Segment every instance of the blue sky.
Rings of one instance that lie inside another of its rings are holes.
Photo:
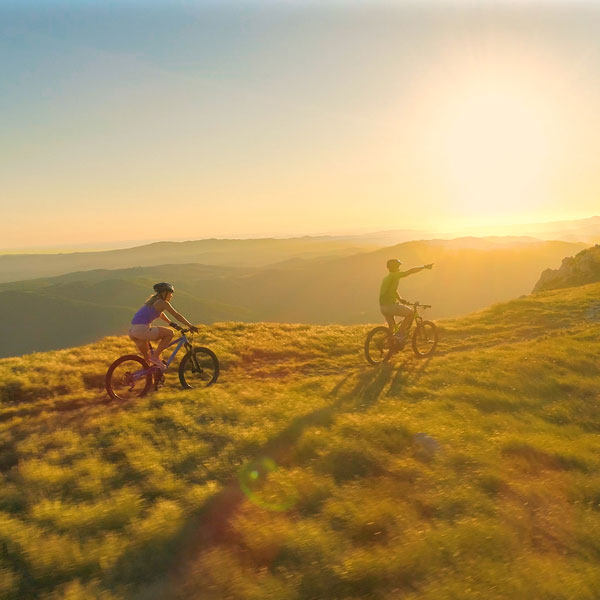
[[[120,240],[272,233],[285,234],[424,226],[414,204],[426,210],[431,227],[584,217],[593,213],[598,191],[598,146],[594,132],[600,83],[600,11],[591,4],[530,3],[517,9],[515,3],[391,2],[105,2],[0,2],[0,106],[3,220],[13,224],[2,246],[90,243]]]

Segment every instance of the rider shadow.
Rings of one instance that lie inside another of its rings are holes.
[[[370,368],[359,375],[353,388],[345,393],[342,400],[346,402],[353,400],[357,407],[367,407],[376,403],[387,388],[386,396],[401,396],[406,387],[416,384],[424,375],[431,360],[431,357],[417,363],[409,357],[397,362],[384,363],[374,368]],[[331,390],[330,395],[337,397],[353,374],[348,374]]]
[[[293,419],[286,428],[268,440],[261,448],[254,451],[254,459],[249,459],[249,464],[258,464],[262,457],[267,457],[280,467],[290,467],[300,460],[296,453],[296,444],[306,429],[315,426],[330,428],[339,415],[366,411],[378,401],[388,385],[392,395],[400,395],[403,387],[418,380],[427,364],[416,370],[410,367],[411,361],[407,358],[398,363],[386,363],[377,367],[347,373],[337,382],[328,395],[334,401],[322,407]],[[184,551],[173,567],[174,578],[183,573],[183,567],[187,562],[186,557],[194,556],[226,539],[231,535],[229,523],[239,506],[247,498],[240,486],[239,479],[233,474],[221,491],[209,498],[200,513],[185,526],[180,538]]]
[[[418,367],[406,368],[408,361],[405,361],[396,371],[391,381],[387,392],[387,396],[401,396],[406,387],[410,385],[416,385],[424,375],[428,366],[431,361],[431,356],[424,361],[420,363]]]
[[[394,365],[388,363],[384,363],[376,368],[372,369],[361,375],[352,390],[347,393],[344,398],[345,401],[353,401],[357,408],[366,408],[374,404],[379,398],[384,389],[393,377],[394,369]]]

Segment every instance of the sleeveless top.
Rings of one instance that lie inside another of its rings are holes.
[[[150,323],[160,316],[161,313],[156,310],[153,306],[143,305],[135,314],[132,320],[131,324],[134,325],[142,324],[146,325],[150,325]]]

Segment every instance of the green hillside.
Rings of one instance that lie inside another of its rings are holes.
[[[581,600],[596,599],[600,583],[600,362],[600,283],[514,300],[466,317],[444,322],[439,354],[424,362],[405,352],[380,369],[366,366],[361,347],[367,327],[225,323],[203,328],[199,340],[218,352],[224,366],[218,384],[208,390],[182,391],[170,372],[166,388],[125,405],[109,401],[100,386],[109,362],[133,347],[126,339],[112,336],[92,345],[0,360],[0,597],[5,599],[284,600],[334,599],[433,600],[496,598]]]
[[[0,284],[0,312],[21,314],[13,296],[2,292],[29,292],[29,305],[38,294],[35,312],[36,336],[20,335],[18,352],[11,338],[0,339],[0,356],[65,347],[88,342],[100,336],[125,333],[131,317],[146,297],[154,282],[164,280],[174,282],[177,290],[173,305],[194,322],[208,324],[218,321],[270,321],[327,324],[333,323],[350,324],[379,321],[378,292],[381,280],[386,273],[385,262],[392,256],[401,257],[407,268],[429,262],[435,262],[435,269],[401,281],[400,293],[407,298],[432,304],[431,317],[438,318],[464,314],[529,292],[542,270],[560,262],[565,255],[580,250],[583,245],[563,242],[541,242],[518,238],[464,238],[453,240],[433,240],[405,243],[392,247],[350,256],[288,261],[266,268],[208,266],[195,263],[82,271],[55,277]],[[70,318],[71,312],[78,313],[85,302],[87,320],[74,321]],[[62,298],[64,306],[54,309]]]

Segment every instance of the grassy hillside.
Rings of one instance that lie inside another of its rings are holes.
[[[392,256],[401,257],[407,267],[435,261],[435,269],[401,281],[400,292],[407,298],[433,304],[430,316],[437,318],[463,314],[528,292],[543,268],[557,264],[566,254],[579,250],[582,245],[559,242],[542,242],[517,238],[464,238],[453,240],[434,240],[406,243],[373,252],[366,252],[349,257],[286,261],[270,268],[215,267],[197,264],[176,264],[111,270],[107,269],[76,272],[56,277],[0,284],[0,313],[23,313],[15,303],[17,296],[2,292],[29,292],[28,305],[35,304],[36,336],[21,335],[17,349],[11,338],[0,339],[0,356],[65,347],[87,342],[100,336],[124,333],[134,311],[139,307],[156,281],[167,280],[175,283],[177,291],[173,304],[194,322],[207,324],[227,320],[354,324],[381,320],[378,305],[378,292],[381,280],[386,273],[385,261]],[[70,319],[71,313],[80,314],[81,303],[85,303],[87,319]]]
[[[112,337],[88,346],[0,360],[0,597],[10,599],[270,600],[349,599],[594,599],[600,586],[600,362],[600,283],[515,300],[464,318],[444,322],[439,355],[423,362],[405,352],[378,369],[365,365],[361,347],[367,327],[224,323],[203,329],[199,339],[217,351],[224,365],[220,381],[207,391],[182,391],[170,372],[166,388],[126,405],[109,401],[101,388],[104,372],[113,358],[133,348],[124,338]]]

